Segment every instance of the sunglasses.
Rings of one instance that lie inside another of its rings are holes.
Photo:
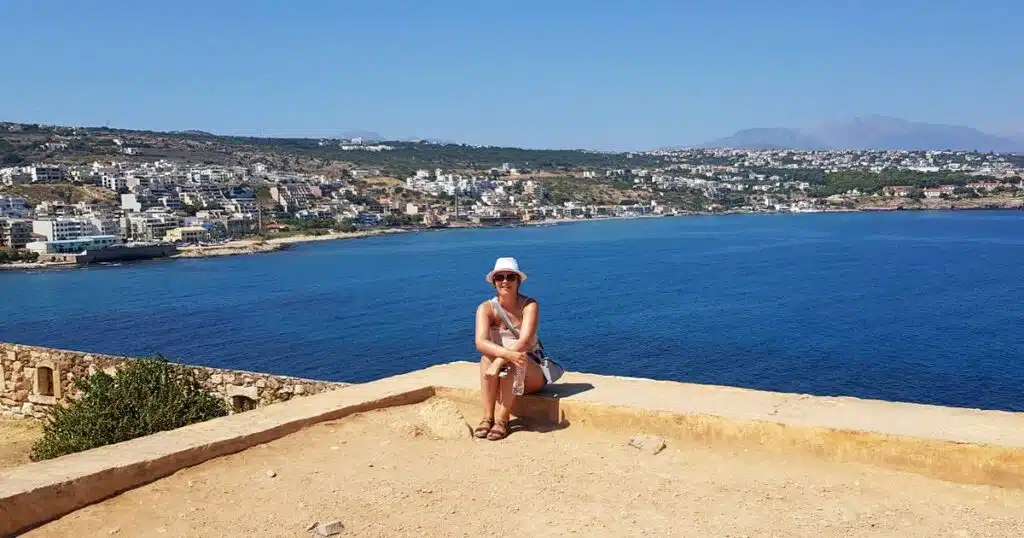
[[[513,282],[517,281],[519,279],[519,275],[514,273],[500,273],[493,276],[494,282],[500,282],[504,281]]]

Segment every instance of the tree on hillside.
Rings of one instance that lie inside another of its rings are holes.
[[[0,161],[5,166],[16,166],[21,164],[25,162],[25,159],[20,155],[16,153],[6,153]]]

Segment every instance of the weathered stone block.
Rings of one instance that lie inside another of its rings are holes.
[[[221,374],[214,374],[209,377],[209,382],[214,385],[218,385],[218,384],[222,383],[222,378]]]
[[[29,402],[36,404],[45,405],[55,405],[59,402],[54,396],[50,396],[34,394],[30,394],[28,397]]]
[[[331,536],[339,534],[344,530],[344,526],[342,522],[338,520],[324,523],[319,523],[316,528],[316,534],[320,536]]]
[[[629,445],[649,454],[654,455],[658,453],[666,447],[664,439],[660,437],[652,435],[636,435],[629,440]]]
[[[227,385],[225,392],[228,397],[243,396],[255,400],[259,400],[259,390],[255,387],[245,387],[234,385]]]

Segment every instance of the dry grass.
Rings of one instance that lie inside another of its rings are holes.
[[[0,470],[21,465],[30,461],[28,456],[32,445],[42,434],[42,425],[36,421],[7,419],[0,419]]]
[[[31,185],[18,185],[6,186],[0,189],[0,194],[19,196],[24,197],[29,203],[34,205],[44,201],[58,200],[67,203],[76,203],[80,202],[93,203],[116,203],[117,194],[105,188],[94,186],[78,186],[67,184],[33,184]]]
[[[365,183],[376,186],[385,186],[387,187],[404,186],[405,182],[396,178],[388,176],[372,176],[370,177],[366,177],[362,179]]]

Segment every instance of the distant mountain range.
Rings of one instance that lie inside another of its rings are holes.
[[[848,150],[952,150],[1009,153],[1024,153],[1024,135],[1011,136],[990,134],[971,127],[917,122],[886,116],[874,115],[839,121],[831,121],[809,128],[790,128],[786,127],[756,128],[741,130],[730,136],[712,141],[698,147],[708,148],[823,150],[827,149]]]
[[[435,144],[454,144],[454,142],[447,140],[429,138],[415,137],[393,138],[387,137],[377,132],[363,129],[351,129],[342,132],[339,138],[349,139],[360,138],[366,142],[382,142],[387,141],[410,142],[425,142]]]
[[[368,142],[375,142],[384,140],[383,136],[377,132],[363,129],[352,129],[342,132],[339,138],[350,139],[360,138]]]

